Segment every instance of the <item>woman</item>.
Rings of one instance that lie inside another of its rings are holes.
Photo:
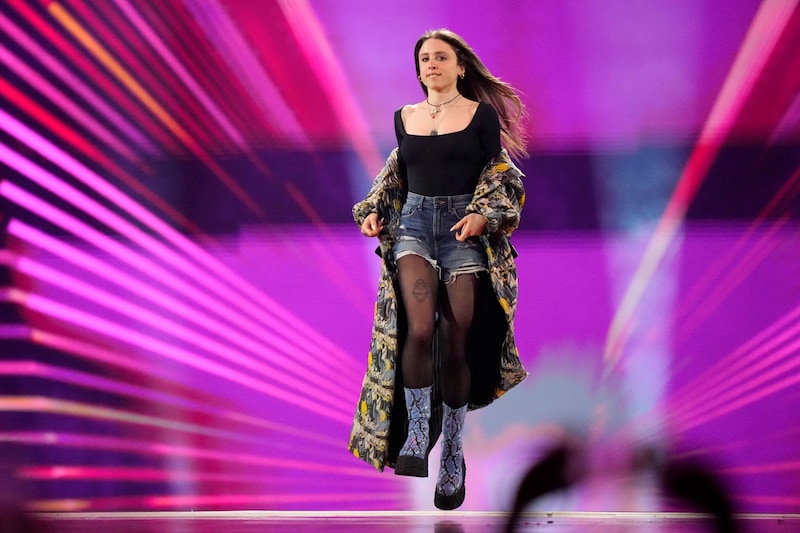
[[[353,206],[354,217],[366,237],[380,236],[383,265],[368,368],[350,439],[350,451],[379,468],[394,466],[396,475],[428,476],[428,452],[441,432],[443,439],[434,502],[440,509],[455,509],[464,502],[466,467],[461,444],[466,410],[485,406],[527,376],[518,358],[512,329],[517,291],[514,252],[507,239],[518,224],[524,197],[521,172],[511,163],[508,153],[525,156],[525,139],[520,122],[525,108],[512,88],[492,75],[465,41],[450,30],[441,29],[424,33],[415,46],[415,64],[426,100],[397,110],[394,122],[398,143],[365,200]]]

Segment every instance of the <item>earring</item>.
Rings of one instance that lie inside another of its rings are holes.
[[[462,81],[465,77],[465,73],[463,73],[459,75],[459,77]]]
[[[422,81],[421,76],[422,75],[418,75],[417,77],[420,82]]]

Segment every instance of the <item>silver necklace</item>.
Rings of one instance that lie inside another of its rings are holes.
[[[429,109],[430,118],[434,119],[438,114],[442,108],[453,102],[462,95],[459,93],[451,99],[439,104],[432,104],[426,97],[426,102],[431,109]]]
[[[435,136],[439,134],[438,129],[442,124],[446,118],[446,110],[445,110],[440,121],[439,121],[438,125],[437,125],[434,120],[434,124],[430,132],[430,136]]]

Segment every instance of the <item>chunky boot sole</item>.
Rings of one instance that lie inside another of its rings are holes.
[[[425,459],[414,456],[406,455],[399,456],[395,466],[395,474],[399,475],[417,477],[428,477],[428,465],[427,456]]]
[[[437,508],[443,510],[453,510],[459,507],[463,504],[465,498],[466,466],[464,459],[462,457],[462,484],[454,494],[449,496],[439,490],[438,485],[435,492],[434,503]]]

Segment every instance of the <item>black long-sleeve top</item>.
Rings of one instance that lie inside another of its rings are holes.
[[[394,117],[396,137],[398,142],[400,171],[405,175],[409,191],[426,196],[451,196],[473,193],[479,177],[487,162],[501,150],[499,116],[490,104],[480,102],[474,116],[466,128],[457,132],[429,136],[425,135],[411,135],[406,133],[401,116],[402,109],[397,110]]]

